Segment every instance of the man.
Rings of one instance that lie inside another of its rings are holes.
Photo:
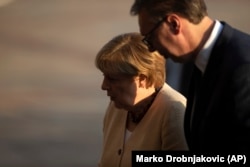
[[[185,134],[190,150],[195,151],[250,151],[250,36],[233,28],[225,22],[221,22],[213,19],[208,16],[206,6],[204,0],[136,0],[131,9],[131,15],[138,15],[139,24],[141,33],[144,37],[143,41],[148,47],[150,51],[158,50],[166,58],[170,58],[177,62],[183,63],[194,62],[194,71],[191,80],[188,96],[187,107],[185,117]],[[200,80],[198,78],[200,72],[202,76]]]

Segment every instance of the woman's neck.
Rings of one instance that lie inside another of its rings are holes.
[[[155,90],[155,87],[152,92],[145,98],[140,101],[129,110],[128,119],[130,119],[132,122],[137,123],[141,120],[150,107],[154,100],[159,90]]]

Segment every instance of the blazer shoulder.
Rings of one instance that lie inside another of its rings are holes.
[[[153,104],[157,109],[157,110],[161,111],[160,110],[164,113],[175,112],[179,112],[184,113],[184,112],[186,108],[186,98],[180,93],[171,87],[167,84],[164,84],[164,85],[156,97],[156,98]]]
[[[214,63],[218,65],[223,65],[229,69],[230,71],[236,69],[239,65],[250,63],[250,35],[237,29],[232,27],[228,24],[224,22],[220,22],[223,24],[223,29],[216,42],[211,55],[210,62],[213,62],[214,67]]]
[[[163,102],[167,102],[167,103],[169,102],[178,101],[184,104],[186,104],[186,98],[181,93],[174,89],[166,83],[165,83],[161,90],[160,89],[159,96]]]

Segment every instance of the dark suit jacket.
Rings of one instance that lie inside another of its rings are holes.
[[[194,93],[193,89],[194,81],[194,75],[191,81],[190,90],[188,95],[188,99],[185,118],[185,134],[190,150],[197,151],[246,151],[250,152],[250,36],[237,30],[222,22],[224,27],[213,49],[199,88],[196,96],[197,98],[195,108],[193,112],[192,125],[190,128],[191,113],[193,102]]]

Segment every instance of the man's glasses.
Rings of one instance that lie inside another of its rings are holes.
[[[144,39],[143,37],[142,41],[148,48],[153,48],[152,43],[150,41],[151,36],[154,31],[163,23],[166,18],[167,17],[164,17],[156,24],[155,25],[145,36],[144,34]]]

